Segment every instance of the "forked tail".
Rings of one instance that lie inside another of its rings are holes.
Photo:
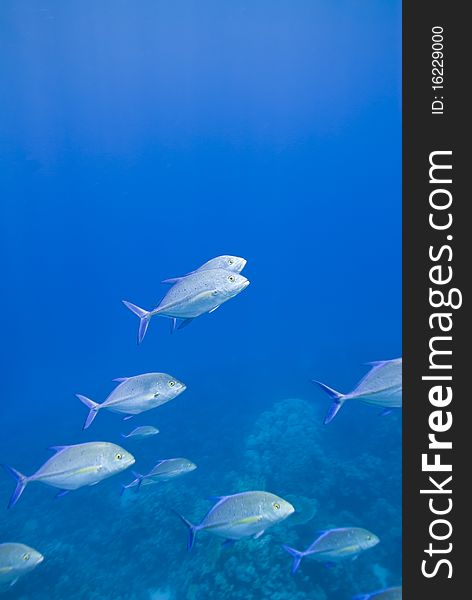
[[[324,384],[316,380],[311,380],[316,384],[324,391],[325,391],[328,395],[333,401],[325,417],[324,424],[326,425],[330,423],[334,418],[341,408],[344,403],[346,399],[345,395],[344,395]]]
[[[28,482],[28,478],[13,468],[7,465],[2,465],[6,472],[10,474],[17,482],[16,487],[9,501],[8,508],[12,508],[16,504],[24,490]]]
[[[130,302],[123,300],[123,304],[136,315],[138,316],[140,320],[137,339],[139,345],[143,340],[147,331],[150,322],[151,316],[151,312],[143,309],[135,305]]]
[[[291,571],[292,575],[294,575],[300,566],[301,560],[305,554],[304,552],[301,552],[287,545],[282,545],[283,549],[289,553],[293,558],[293,561]]]
[[[176,511],[174,511],[175,513],[187,527],[189,531],[189,535],[187,545],[187,550],[190,552],[194,546],[195,540],[196,535],[198,528],[191,523],[184,517],[179,513]]]
[[[82,429],[85,430],[90,426],[98,413],[98,411],[100,408],[100,404],[96,403],[88,398],[80,394],[76,394],[76,397],[84,404],[89,408],[89,413],[85,421]]]

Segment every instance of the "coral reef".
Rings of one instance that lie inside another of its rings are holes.
[[[192,476],[119,495],[119,481],[108,481],[54,502],[43,486],[31,486],[15,510],[3,515],[0,524],[0,539],[16,539],[39,549],[47,558],[40,567],[4,595],[6,599],[62,600],[67,599],[106,600],[338,600],[349,599],[357,592],[400,583],[401,506],[400,501],[400,420],[368,415],[369,439],[360,439],[353,434],[350,440],[322,426],[322,407],[301,399],[285,399],[277,402],[248,425],[247,434],[224,461],[232,469],[222,468],[213,440],[207,443],[199,438],[201,456],[208,456],[208,465],[197,456],[199,467]],[[197,524],[212,505],[208,495],[263,488],[287,498],[298,509],[296,513],[258,539],[242,540],[223,548],[221,540],[204,532],[198,535],[194,551],[186,552],[186,531],[173,511],[178,511]],[[312,542],[318,529],[347,525],[367,527],[380,536],[381,543],[354,562],[342,563],[330,570],[313,561],[305,561],[294,578],[290,574],[290,557],[280,548],[283,542],[301,549]],[[0,495],[6,499],[11,491],[11,480],[0,478]],[[229,427],[221,435],[232,435]]]

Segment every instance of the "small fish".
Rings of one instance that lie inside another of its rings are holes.
[[[145,475],[133,472],[135,478],[129,485],[122,485],[122,494],[126,489],[138,486],[138,491],[141,485],[150,485],[170,480],[195,470],[198,467],[192,462],[185,458],[174,458],[163,460],[157,463],[150,472]]]
[[[19,578],[31,571],[44,560],[43,555],[36,550],[20,543],[0,543],[0,590],[7,586],[12,586],[17,582]]]
[[[393,587],[366,594],[355,595],[352,600],[402,600],[402,587]]]
[[[175,398],[186,390],[186,385],[166,373],[148,373],[132,377],[115,379],[119,384],[110,394],[103,403],[99,404],[80,394],[76,394],[77,398],[87,406],[90,410],[83,427],[84,431],[89,427],[101,409],[106,409],[118,413],[122,413],[128,416],[133,416],[155,408]]]
[[[337,562],[346,558],[356,558],[361,552],[370,548],[379,543],[379,538],[369,531],[361,528],[340,528],[323,531],[316,540],[310,545],[306,551],[299,551],[286,545],[282,546],[293,558],[292,575],[298,570],[302,557],[311,557],[319,561],[326,563],[332,563]]]
[[[221,255],[206,262],[200,267],[194,271],[192,271],[183,276],[174,278],[170,278],[162,281],[162,283],[168,284],[172,284],[176,283],[188,275],[198,272],[214,269],[223,269],[231,272],[238,273],[242,272],[247,263],[247,262],[244,258],[228,255]]]
[[[314,380],[312,381],[318,385],[328,394],[333,401],[324,420],[324,424],[330,423],[334,418],[346,400],[358,400],[373,405],[381,406],[384,410],[402,407],[402,358],[392,360],[382,361],[370,363],[371,369],[358,384],[354,390],[347,394],[343,394],[318,381]]]
[[[130,439],[128,438],[138,439],[142,439],[153,436],[159,434],[159,430],[152,426],[141,426],[137,427],[127,434],[121,434],[123,438]]]
[[[195,318],[204,314],[213,312],[220,306],[243,291],[250,283],[246,278],[237,273],[233,273],[223,269],[212,269],[201,271],[197,271],[183,278],[172,286],[156,308],[150,311],[145,310],[127,301],[123,301],[124,305],[140,318],[138,333],[138,345],[143,340],[152,317],[156,315],[171,318],[173,324],[175,319],[182,319],[179,329],[186,326]]]
[[[61,489],[60,495],[85,486],[92,486],[107,478],[124,470],[136,462],[134,457],[128,452],[119,446],[108,442],[89,442],[70,446],[57,446],[49,448],[56,453],[40,467],[38,471],[29,477],[24,475],[7,465],[3,465],[6,471],[12,475],[17,481],[17,486],[11,497],[8,508],[14,507],[28,483],[37,481]]]
[[[250,491],[216,498],[217,502],[207,514],[199,525],[194,525],[182,516],[178,515],[189,529],[189,536],[187,548],[190,552],[194,544],[197,531],[207,531],[228,540],[236,540],[250,536],[258,538],[270,527],[283,520],[294,512],[293,506],[283,499],[271,493],[260,491]]]

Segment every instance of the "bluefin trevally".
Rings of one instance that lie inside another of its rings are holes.
[[[127,434],[121,434],[123,438],[130,439],[144,439],[159,434],[159,430],[153,426],[138,426]]]
[[[75,394],[90,410],[83,427],[84,430],[89,427],[100,410],[105,409],[118,413],[125,414],[127,418],[155,408],[174,399],[186,389],[186,385],[170,375],[163,373],[147,373],[131,377],[115,379],[119,384],[109,395],[103,403],[99,404],[80,394]]]
[[[178,515],[189,529],[189,537],[187,547],[190,552],[192,548],[198,531],[207,531],[228,540],[235,540],[251,536],[258,538],[270,527],[283,520],[294,512],[293,506],[285,500],[271,493],[260,491],[249,491],[231,495],[218,497],[217,502],[206,515],[199,525],[194,525],[181,515]]]
[[[141,343],[146,333],[151,318],[156,315],[173,319],[182,319],[181,327],[186,326],[195,318],[204,314],[212,312],[224,303],[242,292],[250,283],[246,278],[239,274],[222,269],[212,269],[196,272],[185,277],[173,285],[156,308],[149,311],[143,309],[127,301],[123,301],[126,307],[139,317],[140,321],[138,332],[138,343]]]
[[[304,551],[299,551],[284,544],[283,548],[293,557],[292,574],[296,572],[299,567],[302,558],[309,557],[326,563],[337,562],[346,558],[355,558],[362,552],[374,546],[379,543],[379,538],[374,534],[366,529],[353,527],[354,528],[342,528],[332,529],[321,532],[314,542]]]
[[[402,600],[402,587],[392,587],[367,594],[356,595],[352,600]]]
[[[346,400],[358,400],[370,404],[379,406],[386,410],[402,407],[402,358],[395,359],[370,363],[371,368],[358,384],[354,390],[347,394],[343,394],[318,381],[314,380],[312,381],[318,385],[329,395],[333,402],[329,409],[324,422],[326,424],[330,423],[334,418]]]
[[[173,284],[193,273],[214,269],[223,269],[231,272],[238,273],[242,272],[247,263],[245,259],[240,257],[228,255],[223,255],[211,259],[198,268],[180,277],[170,278],[162,281],[162,283]]]
[[[197,467],[193,462],[185,458],[172,458],[170,459],[165,459],[160,461],[152,468],[150,472],[144,475],[134,472],[135,479],[130,483],[126,485],[122,485],[122,494],[126,489],[138,486],[138,490],[143,485],[150,485],[170,480],[195,470]]]
[[[134,464],[135,460],[132,454],[115,444],[107,442],[88,442],[75,445],[50,447],[55,454],[41,466],[36,473],[30,476],[26,476],[11,467],[4,465],[5,470],[11,474],[17,481],[17,486],[11,497],[8,508],[14,506],[23,492],[27,484],[33,482],[39,482],[61,489],[60,495],[85,486],[92,486],[107,478],[124,470]]]
[[[0,543],[0,592],[3,588],[13,586],[18,580],[18,579],[31,571],[44,560],[43,555],[36,550],[26,545],[19,543]]]

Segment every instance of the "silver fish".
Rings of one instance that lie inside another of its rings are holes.
[[[354,390],[347,394],[343,394],[318,381],[314,380],[312,381],[318,385],[329,395],[333,402],[326,415],[324,423],[327,424],[332,421],[346,400],[358,400],[373,405],[380,406],[388,411],[402,406],[402,358],[390,360],[370,363],[371,369],[358,384]]]
[[[17,582],[19,578],[30,572],[45,559],[43,555],[34,549],[23,544],[17,543],[0,543],[0,589],[7,587],[12,586]]]
[[[84,486],[92,486],[107,478],[124,470],[134,464],[135,460],[131,454],[119,446],[109,442],[90,442],[69,446],[57,446],[49,448],[55,452],[53,456],[40,467],[37,472],[30,476],[26,476],[7,465],[3,465],[6,471],[10,473],[18,482],[9,503],[8,508],[14,506],[23,492],[27,484],[36,481],[58,488],[62,490],[59,495],[63,495],[69,491],[78,489]]]
[[[140,426],[137,427],[127,434],[121,434],[123,438],[128,439],[128,438],[137,439],[144,439],[159,434],[159,430],[152,426]]]
[[[294,512],[293,506],[285,500],[273,494],[262,491],[249,491],[228,496],[218,497],[217,502],[207,514],[199,525],[194,525],[182,516],[178,515],[189,529],[189,537],[187,547],[190,552],[192,548],[198,531],[207,531],[228,540],[236,540],[250,536],[258,538],[270,527],[283,520]]]
[[[163,373],[149,373],[131,377],[115,379],[119,384],[110,394],[103,403],[99,404],[80,394],[75,394],[90,410],[82,429],[88,429],[100,409],[106,409],[113,412],[125,414],[127,418],[155,408],[174,399],[186,389],[186,385],[170,375]]]
[[[402,587],[393,587],[366,594],[356,595],[352,600],[402,600]]]
[[[317,539],[310,545],[306,551],[299,551],[286,545],[282,547],[293,557],[292,574],[296,572],[303,557],[311,557],[319,561],[326,562],[337,562],[346,558],[355,558],[362,552],[374,546],[379,543],[379,538],[374,534],[367,530],[360,528],[339,528],[325,531],[321,533]]]
[[[156,308],[150,311],[145,310],[127,301],[123,301],[126,307],[139,317],[140,321],[138,332],[138,344],[142,342],[152,317],[156,315],[171,318],[174,325],[174,319],[182,319],[181,328],[187,325],[195,318],[204,314],[212,312],[224,303],[242,292],[250,283],[246,278],[237,273],[233,273],[223,269],[209,269],[211,270],[198,271],[183,278],[174,285],[170,289]]]
[[[122,494],[126,489],[138,486],[138,491],[141,485],[151,485],[170,480],[195,470],[198,467],[192,462],[185,458],[174,458],[170,459],[166,459],[159,462],[152,468],[150,472],[145,475],[133,472],[136,478],[129,485],[122,485]]]
[[[162,281],[162,283],[168,284],[172,284],[176,283],[185,277],[196,272],[199,272],[212,269],[223,269],[231,272],[238,273],[242,272],[247,263],[245,259],[240,257],[228,255],[223,255],[214,258],[206,262],[196,270],[190,272],[183,276],[174,278],[170,278]]]

